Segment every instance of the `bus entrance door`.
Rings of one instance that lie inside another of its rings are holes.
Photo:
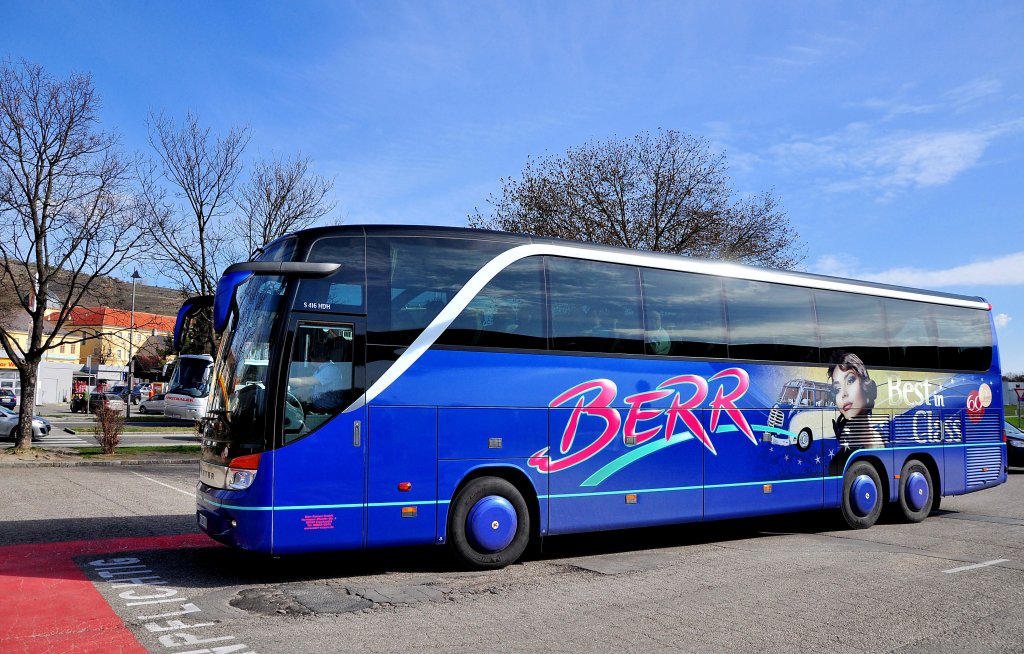
[[[347,411],[363,394],[365,383],[365,329],[362,319],[345,317],[337,322],[326,322],[323,316],[295,314],[288,333],[290,354],[287,369],[281,419],[283,444],[275,453],[275,552],[317,549],[350,549],[362,547],[365,516],[365,462],[368,444],[364,434],[367,413],[365,407]]]

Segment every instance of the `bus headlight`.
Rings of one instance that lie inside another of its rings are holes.
[[[238,469],[229,469],[226,484],[228,489],[239,490],[248,489],[255,479],[256,475],[256,470]]]
[[[260,454],[256,454],[246,455],[233,458],[229,461],[225,487],[229,489],[236,490],[241,490],[246,489],[251,486],[255,479],[260,459]]]

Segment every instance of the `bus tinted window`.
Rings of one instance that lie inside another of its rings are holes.
[[[889,362],[882,298],[840,292],[816,290],[814,295],[821,342],[821,362],[828,362],[833,351],[840,350],[856,354],[867,366],[886,366]]]
[[[927,303],[890,299],[886,299],[884,303],[886,315],[888,340],[890,351],[890,365],[894,367],[911,368],[938,368],[938,353],[932,320],[932,312],[935,306]]]
[[[281,238],[266,246],[261,250],[257,250],[255,254],[254,260],[262,261],[277,262],[290,261],[294,260],[296,240],[293,236],[288,238]]]
[[[818,362],[818,343],[816,323],[809,289],[762,282],[724,279],[729,332],[729,357],[776,361]]]
[[[657,355],[725,358],[727,354],[727,339],[720,278],[689,273],[642,269],[643,294],[646,325],[646,353]]]
[[[325,237],[317,240],[311,245],[307,258],[307,262],[330,263],[341,263],[341,268],[329,277],[320,279],[304,279],[300,280],[296,298],[295,310],[363,313],[365,304],[364,298],[365,294],[364,238],[360,236]]]
[[[939,361],[942,368],[978,371],[986,371],[991,367],[992,349],[991,328],[987,311],[945,306],[937,306],[933,308],[936,325],[939,351]]]
[[[631,266],[553,257],[548,260],[553,349],[572,351],[639,354],[643,352],[644,342],[641,317],[638,270]]]
[[[367,238],[368,286],[370,305],[368,331],[368,342],[382,344],[409,345],[475,273],[494,257],[510,247],[508,243],[467,239],[413,237]]]
[[[518,349],[546,349],[546,335],[544,321],[544,284],[542,258],[531,257],[512,264],[496,276],[470,303],[442,335],[438,342],[443,344]]]
[[[295,343],[289,367],[286,400],[284,404],[284,438],[287,443],[306,435],[337,414],[355,399],[357,394],[354,389],[353,372],[354,332],[350,325],[330,325],[300,324],[295,334]]]

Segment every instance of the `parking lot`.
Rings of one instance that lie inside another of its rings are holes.
[[[469,651],[932,652],[1018,652],[1024,649],[1024,474],[1012,474],[1006,486],[943,501],[942,512],[915,526],[887,521],[863,532],[839,529],[830,514],[814,514],[549,539],[521,563],[496,572],[461,572],[443,549],[395,550],[273,559],[240,553],[214,544],[194,528],[194,466],[63,467],[0,469],[0,594],[8,605],[0,635],[0,651],[122,651],[175,652]]]

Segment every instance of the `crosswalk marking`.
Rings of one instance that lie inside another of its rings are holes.
[[[95,445],[95,440],[86,440],[78,436],[62,432],[53,431],[48,435],[39,440],[35,441],[35,445],[44,447],[49,446],[53,447],[66,446],[72,446]]]

